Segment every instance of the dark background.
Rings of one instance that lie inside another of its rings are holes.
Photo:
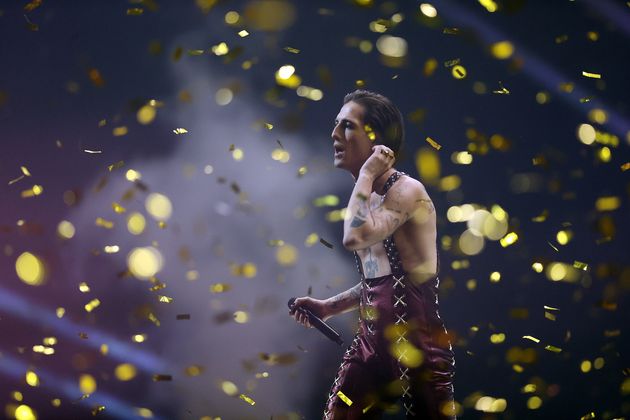
[[[341,247],[342,223],[326,221],[327,212],[345,207],[353,181],[332,167],[330,131],[344,94],[357,88],[356,81],[391,98],[406,117],[406,146],[397,168],[417,177],[416,152],[431,149],[441,163],[440,177],[459,175],[462,184],[454,191],[444,192],[437,181],[423,180],[438,210],[438,244],[441,250],[441,314],[453,339],[456,362],[455,390],[461,418],[622,418],[630,413],[627,312],[630,283],[628,223],[628,146],[630,142],[630,7],[623,1],[497,1],[498,10],[492,13],[475,1],[436,1],[437,18],[421,15],[418,2],[282,1],[190,1],[120,1],[46,2],[27,12],[23,1],[0,4],[0,244],[3,248],[0,269],[0,392],[8,418],[19,404],[29,405],[40,418],[85,418],[98,406],[106,407],[97,417],[136,417],[141,406],[162,418],[318,418],[343,351],[313,332],[298,328],[286,315],[286,299],[308,292],[324,299],[357,283],[352,256]],[[509,231],[518,232],[519,240],[507,248],[489,240],[480,254],[466,257],[455,245],[465,226],[447,221],[447,208],[468,202],[488,209],[496,203],[509,213]],[[171,304],[159,303],[149,284],[125,275],[125,255],[134,247],[152,244],[161,250],[166,265],[158,277],[169,286],[158,292],[174,298]],[[409,50],[399,66],[385,60],[375,47],[367,54],[352,45],[352,37],[374,43],[382,34],[370,31],[370,22],[397,14],[405,17],[385,33],[406,39]],[[46,263],[47,282],[35,288],[19,281],[14,261],[27,250]],[[294,90],[276,85],[274,72],[286,63],[294,66],[303,84],[323,90],[320,102],[298,97]],[[552,281],[530,267],[536,262],[588,263],[576,282]],[[163,230],[144,211],[144,196],[159,191],[171,199],[175,211]],[[598,158],[604,143],[582,144],[575,133],[583,122],[618,138],[608,162]],[[149,227],[134,238],[125,230],[125,216],[112,212],[112,202],[144,213]],[[256,28],[264,18],[248,12],[255,5],[275,16],[291,10],[295,17],[284,27]],[[276,262],[277,239],[294,245],[300,255],[292,266]],[[163,103],[151,125],[138,124],[136,111],[153,98]],[[471,165],[453,164],[451,153],[468,150],[473,143],[488,145],[486,153],[474,152]],[[506,399],[507,407],[499,413],[483,413],[476,404],[481,396]],[[139,373],[131,382],[118,381],[112,373],[119,363],[134,363]],[[515,48],[511,58],[500,61],[490,53],[491,44],[509,40]],[[257,403],[253,405],[224,393],[220,385],[227,379]],[[349,339],[355,328],[356,313],[331,321]],[[35,353],[31,348],[50,336],[58,337],[54,356]],[[77,380],[84,373],[96,378],[97,390],[84,399]],[[74,238],[61,241],[56,232],[59,221],[70,220],[78,230]],[[597,211],[597,198],[617,196],[621,205],[615,210]],[[226,86],[235,93],[228,106],[217,106],[213,93]],[[444,63],[457,58],[468,74],[458,81]],[[286,165],[272,160],[269,153],[280,145],[292,155]],[[339,196],[339,205],[316,207],[312,200],[328,194]],[[142,172],[142,189],[123,179],[130,167]],[[254,278],[246,278],[234,268],[250,261],[258,267]],[[307,234],[315,232],[334,246],[304,245]],[[530,348],[534,359],[516,363],[507,355]],[[514,189],[514,182],[521,175],[535,183],[526,193]],[[38,373],[41,386],[31,388],[23,379],[28,368]],[[581,372],[581,362],[604,358],[603,368]],[[209,49],[225,41],[232,53],[217,58]],[[488,139],[498,134],[507,139],[510,147],[499,151]],[[556,242],[557,231],[572,230],[572,240],[564,247]],[[223,16],[231,10],[241,13],[241,23],[227,26]],[[212,294],[208,287],[223,281],[234,288],[223,294]],[[608,121],[598,124],[589,117],[592,108],[604,110]],[[251,314],[246,325],[231,320],[236,309]],[[117,223],[111,231],[94,225],[97,216]],[[36,183],[45,189],[38,197],[20,197]],[[102,306],[87,314],[82,306],[97,296]],[[231,145],[242,148],[246,158],[238,162],[232,158]],[[437,59],[437,69],[428,76],[423,69],[428,59]],[[558,309],[555,321],[545,318],[544,304]],[[119,254],[103,254],[103,245],[121,245]],[[146,332],[147,342],[133,343],[131,335]],[[542,399],[540,409],[527,408],[532,396]],[[127,126],[126,136],[112,136],[113,127]],[[172,381],[152,381],[153,374],[170,374]],[[504,342],[492,344],[490,335],[504,332]],[[201,375],[185,374],[190,365],[201,366]],[[33,175],[9,184],[21,174],[22,165]],[[583,78],[582,71],[602,74],[602,79]],[[468,260],[469,268],[455,269],[452,262]],[[75,203],[63,202],[68,190],[78,197]],[[162,321],[159,327],[146,318],[150,311]],[[442,149],[432,150],[425,138],[437,140]],[[502,273],[499,283],[488,280],[493,270]],[[92,288],[86,296],[77,287],[82,281]],[[64,319],[54,316],[57,306],[66,308]],[[191,269],[199,273],[198,281],[185,279]],[[531,220],[546,210],[548,215],[543,223]],[[538,92],[549,94],[545,104],[536,101]],[[127,15],[129,8],[142,8],[142,15]],[[100,344],[109,344],[109,355],[99,353]],[[558,354],[544,349],[547,344],[563,349]],[[309,172],[298,178],[297,169],[305,164]],[[177,126],[187,128],[187,135],[174,135]],[[242,69],[244,60],[255,60],[250,70]],[[182,312],[192,315],[190,320],[175,320]],[[103,82],[88,76],[96,68]],[[273,123],[273,131],[260,128],[263,122]],[[110,171],[107,166],[121,161],[121,168]],[[250,32],[244,39],[236,34],[243,28]],[[23,402],[16,401],[13,391],[22,392]],[[444,33],[444,28],[458,28],[458,34]],[[492,93],[504,86],[510,94]],[[539,337],[540,344],[521,337]],[[254,377],[264,370],[268,379]]]

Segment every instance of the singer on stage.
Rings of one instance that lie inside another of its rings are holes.
[[[343,105],[337,116],[332,133],[335,166],[351,173],[356,183],[349,199],[344,224],[343,245],[355,255],[360,282],[349,290],[324,300],[303,297],[296,299],[290,313],[298,322],[310,327],[309,319],[300,309],[308,309],[322,320],[358,308],[360,318],[358,331],[344,356],[331,388],[324,413],[324,419],[353,419],[380,418],[383,412],[399,400],[408,419],[455,419],[453,379],[455,366],[453,351],[444,325],[438,313],[439,258],[436,243],[436,217],[434,205],[422,183],[393,167],[404,137],[404,125],[401,113],[389,99],[379,94],[363,90],[357,90],[345,96]]]

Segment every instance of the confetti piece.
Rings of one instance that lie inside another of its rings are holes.
[[[79,284],[79,289],[82,293],[86,293],[90,291],[90,287],[84,282],[83,282]]]
[[[443,30],[443,34],[456,35],[458,35],[460,32],[459,28],[444,28]]]
[[[588,264],[583,262],[577,261],[577,260],[573,262],[573,267],[581,270],[586,271],[588,270]]]
[[[341,390],[337,392],[337,394],[341,400],[349,406],[351,406],[353,402],[352,401],[350,398],[348,398]]]
[[[151,312],[148,315],[148,319],[154,323],[155,325],[159,327],[161,324],[160,322],[155,315]]]
[[[95,220],[95,224],[100,227],[103,227],[107,229],[112,229],[114,225],[115,224],[111,221],[109,221],[100,217],[99,217]]]
[[[522,338],[530,340],[536,343],[539,343],[540,341],[540,340],[532,336],[526,335],[527,336],[523,336]]]
[[[189,131],[184,128],[175,128],[172,132],[178,135],[181,134],[189,133],[187,132]]]
[[[94,407],[91,412],[93,417],[94,416],[95,416],[100,412],[104,411],[106,407],[103,405],[98,405]]]
[[[88,339],[88,337],[87,333],[81,332],[79,332],[78,335],[81,339]]]
[[[551,248],[555,250],[557,252],[559,252],[558,248],[554,246],[551,242],[547,241],[547,242]]]
[[[42,2],[42,0],[32,0],[32,1],[28,3],[24,6],[24,10],[27,14],[28,13],[34,10],[40,6],[41,6]]]
[[[30,188],[32,189],[25,190],[21,192],[21,197],[24,198],[28,198],[40,195],[43,191],[43,187],[40,185],[34,185]]]
[[[100,150],[96,150],[84,149],[83,151],[89,154],[99,154],[103,152]]]
[[[559,353],[563,350],[560,348],[556,347],[552,345],[547,345],[546,347],[545,345],[545,350],[551,351],[557,353]]]
[[[307,173],[308,169],[306,166],[301,166],[298,170],[297,174],[299,178],[303,176]],[[629,166],[630,168],[630,164],[628,164]]]
[[[115,163],[107,166],[109,172],[111,172],[114,170],[121,168],[123,165],[124,167],[124,161],[119,161]]]
[[[542,222],[546,221],[547,218],[549,213],[547,209],[544,209],[541,214],[532,218],[531,220],[534,222]]]
[[[172,375],[162,374],[154,374],[152,377],[152,378],[154,382],[163,381],[172,381]]]
[[[158,283],[150,288],[149,291],[155,291],[160,290],[166,288],[166,285],[167,284],[158,282]]]
[[[241,37],[247,37],[249,34],[249,32],[245,30],[242,30],[238,32],[238,35]]]
[[[431,146],[437,150],[440,150],[442,146],[434,140],[432,138],[428,137],[427,136],[426,140]]]
[[[144,13],[144,9],[140,8],[128,8],[126,12],[127,15],[132,15],[134,16],[141,15]]]
[[[559,311],[561,309],[553,307],[552,307],[545,305],[544,304],[544,309],[549,310]]]
[[[101,303],[99,299],[93,299],[84,306],[84,307],[87,312],[91,312],[101,304],[99,303]]]
[[[448,60],[444,62],[444,66],[448,68],[451,67],[455,66],[455,65],[459,64],[460,60],[459,58],[456,59]]]
[[[159,302],[166,303],[172,303],[173,299],[173,298],[161,295],[158,295],[158,298]]]
[[[585,77],[590,78],[601,79],[601,74],[596,73],[592,73],[584,71],[582,71],[582,75]]]
[[[510,94],[510,91],[506,88],[503,86],[501,81],[499,81],[499,85],[500,89],[496,90],[493,90],[493,93],[498,94]]]
[[[251,405],[255,405],[255,401],[246,395],[245,394],[241,394],[240,393],[239,398]]]
[[[335,248],[334,247],[333,245],[322,238],[320,238],[319,241],[325,246],[331,249]]]
[[[176,316],[176,320],[189,320],[191,319],[191,315],[189,314],[177,314]]]
[[[19,176],[19,177],[9,181],[8,184],[9,185],[11,185],[19,181],[24,178],[26,177],[23,175]]]
[[[300,52],[300,50],[296,48],[288,47],[289,46],[283,48],[283,50],[293,54],[299,54]]]
[[[24,15],[25,21],[26,19],[28,29],[32,31],[37,31],[39,30],[39,26],[36,24],[30,21],[29,17],[26,15]]]
[[[547,312],[545,310],[544,314],[546,319],[553,320],[551,321],[556,321],[556,315],[552,314],[553,313]]]

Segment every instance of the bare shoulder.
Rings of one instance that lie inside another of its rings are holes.
[[[424,185],[418,180],[409,176],[404,176],[397,182],[391,188],[392,197],[390,203],[399,208],[409,215],[414,217],[417,222],[423,222],[429,220],[428,217],[435,212],[435,207]]]

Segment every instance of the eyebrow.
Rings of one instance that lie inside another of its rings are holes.
[[[336,118],[334,121],[336,126],[339,122],[348,122],[357,125],[357,123],[356,122],[346,118],[339,120]]]

